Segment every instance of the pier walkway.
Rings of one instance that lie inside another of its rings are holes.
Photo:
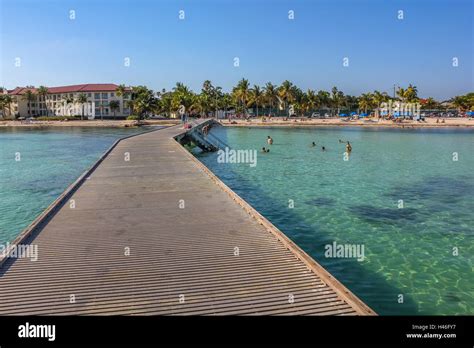
[[[185,132],[179,125],[120,140],[89,173],[85,173],[59,200],[17,239],[16,243],[30,243],[38,246],[38,261],[22,258],[4,260],[0,267],[0,315],[284,315],[375,315],[373,311],[335,279],[262,216],[228,188],[173,138]]]

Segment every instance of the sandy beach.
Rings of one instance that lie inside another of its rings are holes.
[[[134,127],[138,126],[137,121],[129,120],[86,120],[56,121],[41,121],[37,120],[29,122],[25,121],[11,120],[0,120],[0,127],[106,127],[121,128]],[[180,123],[180,121],[175,119],[169,119],[165,120],[142,120],[139,125],[144,126],[151,126],[155,125],[164,126],[172,126]]]
[[[288,120],[279,117],[277,118],[267,119],[263,122],[261,118],[256,119],[244,120],[240,119],[226,120],[218,120],[223,126],[240,126],[244,127],[253,126],[296,126],[349,126],[380,127],[407,128],[424,127],[474,127],[474,118],[446,118],[443,124],[442,119],[436,124],[436,118],[427,118],[422,122],[407,120],[397,123],[386,120],[375,120],[371,119],[365,120],[346,120],[334,118],[330,119],[321,119],[295,118]],[[137,121],[127,120],[93,120],[55,121],[34,121],[28,122],[24,121],[0,120],[0,127],[106,127],[121,128],[134,127],[138,126]],[[168,119],[164,120],[142,120],[140,126],[151,126],[155,125],[164,126],[173,126],[181,123],[180,119]]]
[[[263,122],[261,118],[256,119],[252,119],[248,121],[239,119],[230,120],[220,120],[221,124],[228,126],[305,126],[351,126],[382,127],[404,128],[427,127],[474,127],[474,118],[446,118],[443,123],[442,119],[439,119],[439,123],[436,123],[437,119],[435,118],[425,118],[425,121],[420,122],[411,120],[404,120],[399,123],[387,120],[375,120],[371,119],[363,120],[348,120],[332,118],[333,119],[322,119],[296,118],[284,121],[281,117],[277,118],[267,119]]]

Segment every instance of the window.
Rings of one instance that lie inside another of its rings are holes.
[[[108,99],[108,93],[102,93],[102,99]]]
[[[100,109],[99,108],[95,108],[95,113],[96,115],[100,115]]]
[[[87,93],[87,96],[90,98],[92,95],[92,93]]]
[[[96,99],[100,99],[100,93],[94,93],[94,98]]]
[[[110,96],[113,97],[116,95],[112,92],[111,94],[110,92]]]

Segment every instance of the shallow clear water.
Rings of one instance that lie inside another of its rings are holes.
[[[379,314],[474,314],[474,155],[474,134],[473,130],[341,128],[273,128],[264,129],[234,128],[215,128],[211,131],[234,149],[261,149],[266,143],[267,134],[275,138],[269,154],[258,153],[257,166],[253,168],[246,164],[218,164],[216,152],[197,156],[227,184],[273,223]],[[353,258],[325,258],[325,246],[334,242],[342,244],[358,244],[364,246],[365,260],[360,262]],[[348,161],[344,161],[345,146],[337,139],[350,140],[353,150]],[[453,152],[458,152],[458,161],[453,161]],[[294,200],[294,208],[290,208],[289,200]],[[399,208],[399,200],[403,200],[403,208]],[[399,295],[403,295],[403,303],[399,303]],[[321,146],[325,146],[328,151],[321,151]],[[313,140],[318,146],[311,147]]]
[[[144,131],[144,129],[122,128],[104,128],[52,127],[43,129],[33,128],[0,128],[0,246],[12,240],[26,227],[73,182],[87,169],[119,138]],[[20,160],[16,161],[17,152]]]

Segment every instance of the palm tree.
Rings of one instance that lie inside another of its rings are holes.
[[[74,99],[68,95],[66,95],[62,97],[63,104],[66,106],[70,104],[74,103]]]
[[[124,96],[127,92],[127,89],[125,85],[123,84],[119,85],[116,89],[116,95],[120,97],[120,96]]]
[[[417,102],[419,98],[418,97],[417,92],[418,94],[417,87],[412,85],[410,83],[405,92],[405,94],[406,100],[411,103],[416,102]]]
[[[26,100],[28,103],[28,112],[30,117],[32,116],[31,113],[31,106],[32,102],[36,100],[36,95],[31,89],[27,89],[23,96],[23,100]]]
[[[330,93],[326,91],[320,90],[319,90],[317,94],[318,99],[320,104],[320,107],[329,107],[331,106],[330,99]]]
[[[194,100],[194,93],[186,86],[182,82],[177,82],[175,87],[173,88],[172,101],[172,107],[173,111],[177,111],[183,105],[185,109],[185,113],[189,113],[188,112],[192,105]]]
[[[369,93],[363,93],[359,98],[358,107],[363,110],[366,114],[370,108],[371,110],[373,106],[373,101],[374,101],[373,97],[374,96]]]
[[[418,99],[417,92],[417,87],[412,85],[413,84],[409,84],[409,85],[406,89],[399,87],[398,91],[397,89],[397,94],[402,102],[416,102]]]
[[[76,100],[77,103],[81,104],[82,108],[81,120],[83,120],[84,116],[84,106],[87,102],[88,101],[87,96],[86,94],[82,93],[80,94],[79,94]]]
[[[338,90],[337,87],[333,87],[331,91],[331,103],[333,108],[337,111],[335,115],[339,115],[340,109],[341,105],[342,106],[344,99],[344,94],[343,92]]]
[[[277,87],[270,82],[269,82],[265,84],[264,90],[265,102],[269,104],[271,109],[270,110],[270,116],[272,112],[275,104],[279,102]]]
[[[195,112],[202,116],[207,116],[207,115],[211,108],[210,103],[211,103],[209,95],[201,93],[201,94],[196,95],[194,96],[192,106],[191,104],[191,109]]]
[[[375,107],[376,112],[377,116],[379,115],[379,111],[382,103],[386,102],[390,99],[389,95],[385,92],[382,93],[376,90],[375,90],[373,94],[372,95],[373,107]]]
[[[109,106],[114,115],[114,120],[116,117],[116,112],[120,107],[120,102],[116,100],[113,100],[109,102]]]
[[[259,110],[259,105],[263,105],[265,98],[264,94],[258,85],[254,85],[250,92],[250,98],[249,96],[248,106],[252,105],[256,105],[256,115],[258,118]]]
[[[213,93],[213,98],[215,113],[215,117],[217,120],[218,116],[218,111],[220,103],[219,101],[220,101],[223,96],[222,88],[218,86],[214,88]]]
[[[247,110],[246,106],[248,102],[250,95],[249,83],[247,79],[243,79],[238,82],[237,86],[233,89],[234,98],[238,101],[241,106],[243,110],[245,118],[247,115]]]
[[[232,106],[233,102],[233,100],[230,94],[228,93],[224,93],[221,99],[221,104],[224,109],[225,117],[227,116],[227,112],[229,107]]]
[[[10,106],[13,101],[12,97],[10,95],[6,94],[0,94],[0,108],[2,111],[2,115],[5,120],[7,113],[10,114],[11,114]],[[8,109],[8,113],[7,111]]]
[[[46,100],[46,98],[49,93],[49,92],[48,88],[44,86],[40,86],[37,90],[37,94],[44,99],[44,102],[46,110],[46,116],[49,116],[49,111],[48,106]]]
[[[130,109],[130,115],[133,115],[135,110],[135,104],[134,100],[130,99],[132,100],[127,100],[125,103],[126,107]]]
[[[293,102],[295,98],[293,84],[289,81],[287,80],[286,79],[278,89],[278,93],[280,98],[283,102],[284,106],[285,111],[286,110],[289,103]]]
[[[321,106],[321,102],[314,90],[308,89],[306,93],[306,98],[308,109],[311,109],[309,110],[313,111]]]
[[[420,107],[423,109],[426,109],[431,110],[436,109],[440,107],[439,103],[433,98],[432,97],[428,97],[422,104],[424,104]]]
[[[458,111],[459,112],[470,109],[469,108],[469,104],[467,96],[455,96],[455,97],[451,99],[450,104],[455,107]]]

